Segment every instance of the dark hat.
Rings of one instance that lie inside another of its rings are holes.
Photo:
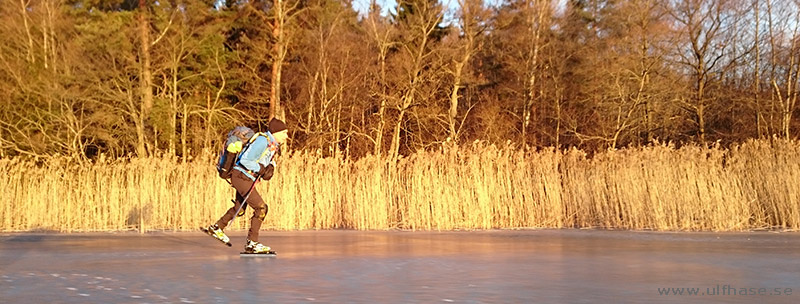
[[[274,134],[281,131],[287,130],[287,128],[286,124],[282,121],[276,118],[273,118],[268,124],[268,131],[273,134]]]

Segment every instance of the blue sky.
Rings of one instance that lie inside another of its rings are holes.
[[[369,7],[371,0],[352,0],[352,4],[354,9],[360,12],[361,15],[365,14]],[[376,0],[381,7],[383,16],[387,14],[388,10],[394,11],[394,6],[395,8],[397,2],[394,0]],[[440,0],[448,7],[453,7],[457,6],[457,0]]]
[[[352,0],[352,4],[354,9],[358,11],[362,14],[365,14],[369,7],[370,0]],[[381,6],[383,15],[386,15],[389,9],[393,11],[396,4],[396,0],[377,0],[377,3]],[[457,0],[438,0],[445,5],[445,7],[451,11],[446,13],[447,17],[452,15],[452,10],[458,6]],[[501,0],[483,0],[490,5],[497,5],[503,1]]]
[[[358,11],[362,14],[365,14],[368,8],[371,1],[369,0],[353,0],[352,3],[354,9]],[[392,0],[377,0],[378,4],[385,10],[387,7],[386,2],[390,2],[392,4],[389,6],[394,6],[396,2]]]

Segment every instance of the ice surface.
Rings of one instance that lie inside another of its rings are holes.
[[[340,303],[672,303],[681,302],[800,303],[800,233],[664,233],[586,230],[469,231],[467,232],[365,232],[349,231],[261,232],[261,241],[278,252],[278,257],[262,259],[240,258],[245,236],[243,232],[230,233],[234,247],[228,247],[202,233],[187,232],[60,234],[7,233],[0,235],[0,303],[294,303],[301,302]],[[716,292],[721,289],[764,288],[770,293],[792,289],[791,295],[733,295]],[[715,295],[661,295],[658,288],[698,288],[700,292],[715,291]]]

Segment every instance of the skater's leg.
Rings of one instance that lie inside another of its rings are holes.
[[[240,196],[237,192],[236,196],[236,200],[234,206],[226,211],[226,212],[216,223],[216,224],[220,229],[224,229],[233,218],[236,211],[241,203],[242,199],[241,194]]]
[[[263,201],[258,193],[253,193],[248,201],[248,205],[252,207],[254,211],[251,218],[250,229],[248,233],[248,239],[252,241],[257,242],[260,228],[266,216],[268,211],[268,207]],[[257,194],[257,200],[252,197]]]
[[[267,207],[261,196],[259,192],[254,188],[251,192],[249,197],[247,200],[247,206],[250,206],[253,210],[253,214],[251,218],[250,224],[250,228],[248,234],[248,239],[255,242],[258,242],[258,237],[260,228],[266,216],[267,212]]]
[[[237,170],[233,170],[231,177],[231,184],[236,191],[236,198],[234,202],[234,206],[226,211],[226,212],[216,223],[217,226],[224,229],[230,222],[234,217],[236,211],[240,210],[240,213],[238,216],[244,215],[243,214],[247,205],[245,205],[241,210],[239,208],[242,202],[244,197],[252,184],[252,181],[247,178],[243,173]]]
[[[253,188],[249,195],[246,203],[254,210],[253,216],[251,218],[250,229],[248,233],[248,239],[252,241],[257,242],[260,227],[267,213],[267,207],[257,189]],[[240,202],[252,185],[253,181],[240,172],[234,171],[230,182],[237,191],[237,202]]]

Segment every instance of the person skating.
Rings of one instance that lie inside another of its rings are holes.
[[[223,231],[234,217],[247,195],[246,205],[241,207],[240,215],[244,213],[245,206],[251,207],[253,211],[244,251],[248,253],[269,253],[271,248],[259,242],[259,230],[268,212],[268,206],[254,186],[258,177],[264,180],[270,180],[274,174],[275,166],[275,158],[279,148],[288,140],[288,132],[286,124],[282,121],[274,118],[268,123],[268,133],[256,133],[245,146],[240,146],[241,150],[234,161],[230,176],[230,183],[236,191],[236,199],[233,206],[216,222],[204,230],[211,235],[230,246],[230,239]]]

